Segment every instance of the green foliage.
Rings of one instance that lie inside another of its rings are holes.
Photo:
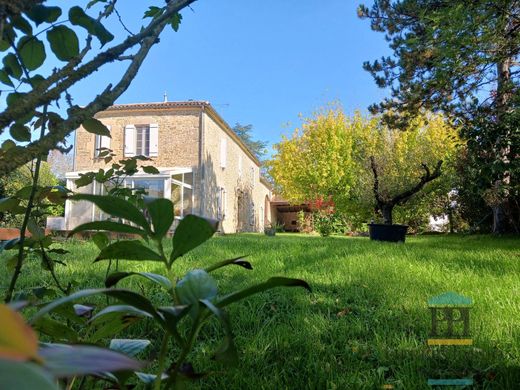
[[[406,245],[375,244],[366,238],[334,237],[324,240],[317,236],[280,234],[273,238],[258,234],[248,234],[217,236],[186,255],[175,266],[172,281],[194,268],[204,269],[218,259],[232,258],[234,254],[249,253],[255,271],[247,271],[233,265],[210,273],[217,280],[220,293],[247,288],[251,284],[266,280],[273,274],[305,279],[314,289],[311,295],[297,290],[276,289],[253,296],[225,309],[229,316],[239,357],[236,368],[229,369],[208,358],[222,339],[223,332],[216,317],[205,325],[187,359],[196,373],[209,373],[185,387],[216,389],[239,388],[247,389],[278,388],[321,388],[334,385],[339,389],[378,388],[386,382],[409,390],[425,384],[427,378],[449,368],[454,377],[475,375],[484,388],[512,389],[518,381],[518,372],[511,369],[511,361],[520,359],[520,352],[515,324],[519,315],[517,306],[496,302],[508,302],[518,285],[520,269],[517,259],[518,240],[513,237],[499,238],[486,235],[423,235],[407,237]],[[430,330],[430,315],[426,306],[427,298],[454,289],[476,301],[470,317],[475,348],[451,348],[433,355],[425,353],[425,340]],[[79,286],[102,286],[105,279],[105,264],[89,264],[99,251],[91,241],[70,240],[63,245],[70,251],[67,268],[60,269],[61,275],[73,274]],[[144,361],[160,350],[161,336],[150,318],[135,320],[128,314],[129,327],[96,342],[98,346],[108,346],[111,338],[149,340],[153,343],[136,357]],[[154,304],[160,307],[170,303],[158,285],[138,275],[120,280],[118,287],[144,292]],[[31,292],[32,286],[42,286],[42,276],[38,264],[28,263],[17,289],[29,300],[36,299]],[[120,267],[129,272],[162,273],[157,263],[121,262]],[[103,295],[84,298],[81,304],[95,306],[95,314],[107,306]],[[116,386],[86,378],[84,389]],[[0,285],[6,285],[9,279],[3,267],[6,257],[0,256]],[[135,373],[127,382],[127,386],[145,387]],[[179,348],[171,346],[169,358],[178,358]],[[178,328],[183,333],[188,330],[189,317]],[[157,372],[153,361],[142,372]],[[507,351],[497,351],[497,343],[510,346]],[[378,367],[390,367],[381,377],[377,372]],[[165,240],[166,251],[171,250],[171,240]],[[63,320],[60,313],[45,316]],[[110,297],[112,306],[122,303]],[[45,295],[44,303],[55,298]]]
[[[30,320],[34,328],[47,335],[54,341],[83,342],[98,344],[106,337],[112,337],[133,323],[146,319],[151,320],[162,335],[163,341],[160,353],[156,358],[155,387],[160,388],[162,382],[166,382],[166,389],[177,382],[185,374],[181,369],[203,326],[213,316],[221,323],[224,334],[221,345],[214,352],[215,359],[230,364],[238,360],[230,320],[224,307],[260,292],[279,286],[310,288],[303,280],[284,278],[272,278],[264,282],[225,295],[220,292],[215,279],[209,273],[230,265],[238,265],[246,269],[252,269],[251,264],[240,257],[216,263],[206,269],[193,269],[178,281],[170,276],[147,272],[116,272],[108,275],[105,281],[106,288],[82,290],[60,297],[40,307]],[[174,262],[211,238],[217,229],[217,223],[194,215],[188,215],[180,221],[171,240],[172,251],[166,252],[163,243],[173,221],[173,204],[166,198],[145,203],[146,210],[141,211],[126,199],[111,196],[79,195],[71,196],[72,200],[84,200],[92,202],[99,208],[124,222],[98,221],[79,226],[74,231],[113,229],[118,232],[129,232],[136,228],[145,241],[125,240],[111,242],[100,242],[101,250],[94,261],[108,259],[163,262],[165,270],[170,270]],[[86,375],[101,371],[109,373],[100,377],[123,387],[132,375],[116,374],[123,369],[136,371],[139,379],[148,380],[147,374],[141,372],[142,365],[132,359],[138,353],[142,352],[150,342],[142,339],[130,340],[111,339],[109,348],[120,352],[112,352],[93,346],[73,346],[58,344],[49,344],[38,353],[42,360],[41,369],[55,378]],[[50,316],[62,314],[73,302],[103,294],[120,302],[97,308],[82,306],[74,311],[80,326],[79,333],[70,331],[66,323]],[[156,306],[141,293],[114,287],[123,280],[135,276],[146,279],[161,289],[166,306]],[[170,338],[182,352],[174,362],[167,362]],[[91,317],[88,321],[81,319],[86,313]],[[33,239],[40,240],[45,236],[40,237],[34,232]],[[189,329],[186,333],[179,329],[181,325]],[[106,365],[101,369],[96,361]],[[3,340],[0,336],[0,353]]]
[[[294,203],[312,202],[317,199],[332,199],[336,210],[340,211],[354,230],[374,217],[375,200],[374,195],[375,180],[370,163],[372,155],[377,165],[379,176],[378,184],[380,198],[390,203],[397,196],[413,188],[424,175],[424,163],[431,171],[442,159],[443,163],[443,173],[438,181],[426,185],[423,191],[398,202],[399,206],[413,210],[412,204],[419,197],[424,198],[424,202],[432,202],[436,195],[449,192],[454,186],[452,179],[459,143],[456,129],[441,116],[430,114],[419,116],[412,121],[406,131],[391,130],[377,117],[364,118],[358,113],[348,119],[339,107],[318,112],[313,118],[306,119],[301,130],[296,130],[292,138],[285,138],[275,146],[276,152],[269,164],[270,173],[275,180],[282,197]],[[412,216],[422,220],[424,214]]]
[[[265,141],[255,140],[251,134],[253,126],[251,124],[247,125],[241,125],[240,123],[236,123],[232,129],[238,137],[239,137],[258,160],[262,161],[267,151],[268,142]]]
[[[8,207],[0,210],[3,214],[1,218],[1,224],[6,227],[19,227],[21,224],[21,216],[24,210],[23,206],[27,204],[28,195],[30,192],[32,180],[34,173],[34,167],[32,162],[21,167],[9,175],[0,179],[1,196],[4,198],[4,202],[9,199],[12,207]],[[63,188],[59,187],[59,182],[50,169],[50,167],[46,162],[42,162],[40,170],[38,184],[40,188],[37,207],[33,215],[40,226],[45,226],[46,216],[59,216],[63,215],[64,207]]]
[[[322,237],[326,237],[332,234],[343,235],[350,229],[345,217],[340,213],[335,211],[333,212],[326,212],[322,210],[317,210],[312,215],[312,222],[314,230],[318,232]]]
[[[476,0],[469,3],[461,0],[445,2],[433,2],[413,0],[375,0],[370,8],[362,5],[359,9],[360,17],[369,19],[373,30],[384,33],[392,51],[392,55],[364,64],[364,68],[372,74],[378,86],[391,89],[391,95],[382,102],[370,107],[372,112],[382,112],[386,122],[402,128],[422,110],[442,112],[461,126],[461,132],[468,144],[468,155],[465,161],[470,164],[461,179],[461,200],[476,229],[493,229],[494,233],[520,232],[520,214],[518,185],[518,136],[518,106],[520,90],[520,74],[517,70],[520,50],[520,35],[517,23],[520,13],[517,2],[508,0],[488,1]],[[489,202],[489,195],[498,202]],[[482,199],[489,209],[482,207]],[[482,217],[491,213],[493,218]],[[473,214],[475,207],[481,211]]]

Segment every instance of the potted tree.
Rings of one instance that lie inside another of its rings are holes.
[[[449,120],[439,115],[426,113],[411,120],[405,130],[396,130],[382,123],[376,127],[372,127],[366,136],[359,156],[364,167],[363,178],[359,183],[363,187],[364,199],[369,199],[380,223],[368,223],[369,235],[372,240],[404,242],[408,226],[401,224],[396,224],[393,215],[397,206],[405,206],[399,213],[401,218],[410,218],[404,216],[421,204],[428,210],[428,203],[432,207],[438,194],[447,193],[453,188],[454,166],[460,143],[456,129]],[[414,218],[418,218],[421,214],[415,214]]]
[[[421,164],[424,173],[415,184],[403,191],[396,194],[390,194],[381,190],[379,183],[379,170],[374,156],[370,156],[370,164],[373,175],[374,182],[373,191],[376,203],[375,208],[376,213],[381,213],[383,220],[383,224],[373,223],[368,224],[370,239],[374,240],[396,242],[404,242],[408,226],[399,224],[393,224],[393,220],[392,213],[395,206],[404,204],[416,194],[423,189],[426,184],[438,178],[441,174],[441,168],[443,161],[439,160],[432,171],[425,162]]]

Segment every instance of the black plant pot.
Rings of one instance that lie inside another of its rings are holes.
[[[385,241],[390,242],[405,242],[405,237],[408,227],[407,225],[402,225],[394,224],[390,225],[386,224],[377,224],[371,223],[368,224],[369,230],[369,235],[371,240]]]

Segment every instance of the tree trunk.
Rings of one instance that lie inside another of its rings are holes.
[[[509,138],[511,134],[502,134],[503,118],[507,113],[509,106],[511,95],[511,68],[512,58],[506,58],[497,63],[497,95],[496,99],[497,119],[497,131],[496,148],[497,158],[501,159],[505,164],[509,163],[508,155],[510,150],[501,146],[503,137]],[[492,232],[495,234],[502,234],[508,231],[507,224],[506,208],[507,202],[507,193],[505,198],[491,206],[493,213],[493,223]],[[509,185],[510,181],[510,175],[507,168],[493,184],[497,191],[504,185]]]
[[[383,217],[384,224],[388,224],[391,225],[393,224],[392,213],[394,205],[392,204],[384,204],[383,206],[382,204],[381,210]]]

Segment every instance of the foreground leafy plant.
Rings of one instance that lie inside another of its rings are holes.
[[[231,324],[225,307],[255,294],[277,287],[303,287],[310,290],[309,285],[303,280],[280,277],[274,277],[245,289],[225,294],[219,292],[215,279],[211,276],[212,272],[229,265],[237,265],[246,269],[252,269],[252,265],[242,257],[221,261],[204,269],[193,269],[176,282],[172,274],[172,266],[180,258],[212,237],[217,229],[218,222],[193,215],[186,216],[178,225],[172,238],[173,249],[168,253],[164,250],[163,242],[174,221],[172,202],[166,199],[156,199],[145,203],[145,211],[141,211],[129,201],[114,196],[74,195],[70,199],[91,201],[103,211],[126,222],[100,221],[77,226],[70,234],[88,230],[108,230],[116,232],[133,233],[143,240],[128,240],[109,243],[102,247],[94,262],[112,259],[162,262],[167,275],[139,272],[113,272],[105,279],[105,288],[84,290],[56,299],[40,308],[30,319],[32,326],[45,326],[45,319],[52,320],[48,315],[52,313],[62,315],[73,302],[98,295],[104,295],[120,301],[96,311],[90,306],[73,305],[76,314],[84,316],[86,312],[90,318],[82,322],[88,332],[84,342],[99,344],[107,337],[112,337],[132,324],[146,319],[153,322],[163,335],[159,354],[153,362],[156,367],[153,373],[135,372],[136,377],[146,383],[153,382],[156,389],[173,387],[182,379],[200,376],[193,371],[186,359],[196,343],[201,330],[210,318],[214,317],[221,323],[224,333],[222,341],[214,354],[215,359],[227,364],[236,363],[237,355]],[[122,280],[131,277],[144,278],[160,287],[171,304],[158,307],[140,293],[114,287]],[[110,346],[119,346],[117,350],[132,357],[132,353],[149,344],[149,340],[127,340],[123,342],[112,339]],[[97,378],[113,383],[122,388],[133,375],[127,374],[96,374]],[[169,361],[169,352],[173,344],[181,351],[173,361]]]

